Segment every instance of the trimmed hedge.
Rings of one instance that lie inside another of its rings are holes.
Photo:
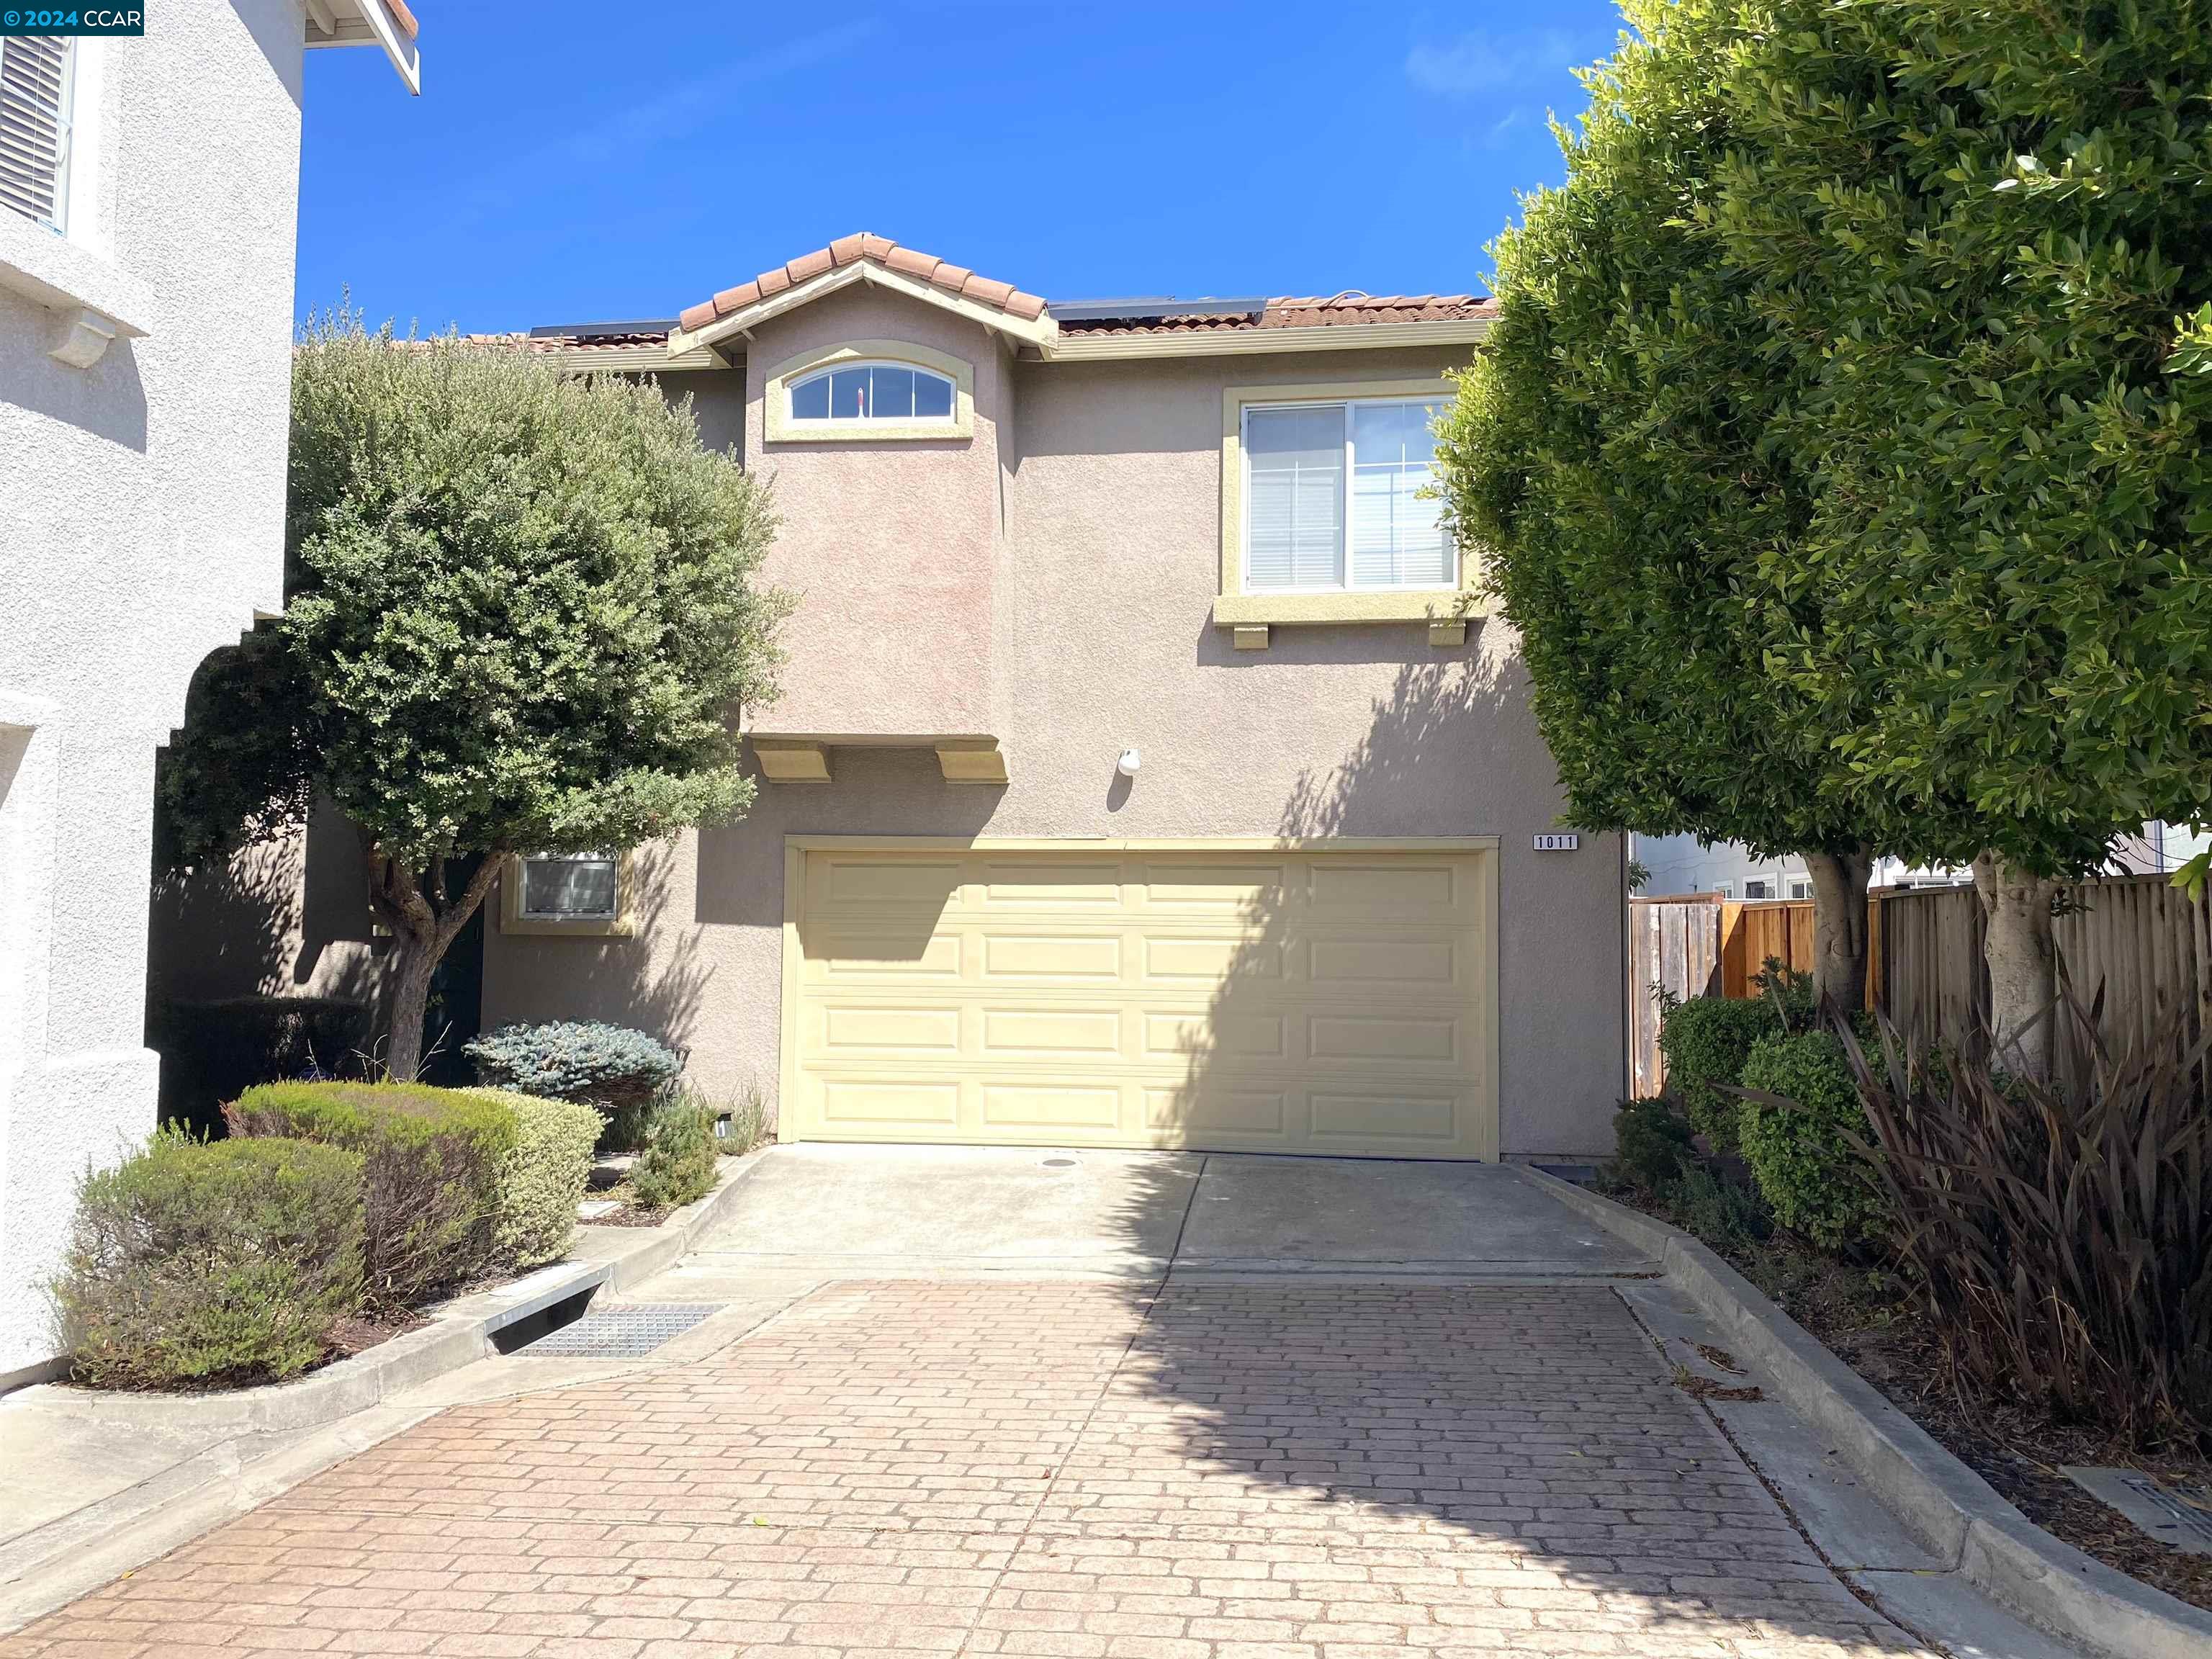
[[[331,1323],[358,1306],[363,1288],[362,1156],[337,1147],[276,1139],[201,1142],[171,1129],[116,1169],[88,1176],[81,1185],[73,1231],[53,1292],[63,1339],[78,1379],[98,1387],[151,1389],[219,1386],[290,1377],[321,1358]]]
[[[233,1134],[249,1137],[289,1137],[343,1147],[360,1153],[368,1300],[386,1309],[415,1305],[439,1288],[468,1278],[493,1261],[501,1211],[500,1175],[520,1135],[515,1112],[503,1103],[474,1091],[442,1090],[420,1085],[286,1081],[251,1088],[224,1109]]]
[[[1741,1072],[1741,1087],[1787,1099],[1789,1107],[1741,1098],[1739,1108],[1739,1143],[1763,1195],[1778,1220],[1825,1249],[1841,1249],[1881,1239],[1887,1231],[1890,1213],[1866,1158],[1845,1139],[1847,1132],[1869,1143],[1874,1138],[1843,1043],[1832,1031],[1811,1031],[1769,1038],[1755,1045]]]
[[[1747,1000],[1700,996],[1680,1003],[1664,1015],[1658,1042],[1666,1061],[1667,1086],[1681,1100],[1692,1123],[1717,1153],[1737,1152],[1738,1100],[1720,1090],[1740,1080],[1745,1061],[1758,1042],[1784,1031],[1781,1012],[1768,996]]]
[[[715,1111],[702,1097],[689,1091],[653,1112],[647,1145],[631,1171],[631,1182],[639,1203],[648,1207],[678,1206],[696,1201],[711,1189],[719,1172],[720,1156],[714,1132]]]
[[[499,1262],[520,1268],[562,1259],[573,1239],[578,1205],[586,1190],[602,1121],[599,1110],[586,1103],[542,1099],[507,1091],[477,1091],[479,1097],[494,1101],[514,1115],[517,1135],[498,1172],[499,1204],[493,1251]]]

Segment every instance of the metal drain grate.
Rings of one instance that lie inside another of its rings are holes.
[[[2066,1467],[2063,1473],[2135,1522],[2143,1532],[2179,1552],[2196,1555],[2212,1555],[2212,1509],[2207,1509],[2207,1494],[2195,1490],[2176,1491],[2139,1471],[2124,1468]]]
[[[631,1304],[591,1310],[574,1321],[514,1350],[516,1353],[531,1357],[611,1358],[642,1358],[720,1311],[723,1304]]]

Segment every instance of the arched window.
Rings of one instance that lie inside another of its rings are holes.
[[[949,376],[915,365],[889,362],[843,362],[795,380],[789,383],[789,418],[793,422],[814,425],[904,423],[919,426],[952,424],[955,404],[955,384]]]

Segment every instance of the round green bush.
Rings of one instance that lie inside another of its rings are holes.
[[[338,1147],[276,1139],[198,1141],[167,1130],[118,1168],[88,1176],[81,1186],[72,1234],[53,1291],[62,1338],[78,1381],[108,1389],[167,1389],[239,1384],[292,1376],[322,1358],[331,1323],[359,1305],[363,1287],[362,1157]]]
[[[639,1142],[647,1111],[668,1091],[683,1068],[683,1056],[641,1030],[598,1022],[557,1022],[504,1026],[465,1045],[482,1085],[550,1099],[581,1102],[597,1106],[611,1121],[610,1143],[623,1151]]]
[[[1768,1037],[1754,1046],[1742,1069],[1741,1086],[1782,1097],[1793,1103],[1787,1107],[1741,1099],[1737,1125],[1740,1148],[1777,1219],[1825,1249],[1838,1249],[1877,1241],[1887,1231],[1888,1213],[1865,1157],[1844,1139],[1847,1131],[1871,1141],[1871,1131],[1840,1040],[1830,1031],[1814,1031]]]
[[[1666,1086],[1681,1101],[1693,1125],[1717,1153],[1737,1152],[1737,1100],[1715,1087],[1739,1083],[1745,1063],[1755,1044],[1784,1030],[1783,1014],[1770,996],[1745,1000],[1702,996],[1680,1003],[1663,1017],[1659,1042],[1666,1064]]]

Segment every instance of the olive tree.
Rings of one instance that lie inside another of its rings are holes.
[[[742,814],[753,790],[740,765],[736,708],[771,692],[781,597],[758,586],[758,566],[775,526],[765,489],[728,457],[702,448],[688,404],[672,407],[652,384],[568,375],[521,347],[370,335],[344,314],[312,322],[295,356],[287,527],[287,611],[204,666],[161,779],[171,860],[190,864],[298,826],[318,795],[333,802],[358,827],[367,901],[391,933],[389,1073],[410,1079],[419,1066],[431,973],[512,854],[603,852]],[[448,874],[471,857],[479,861],[465,882]]]

